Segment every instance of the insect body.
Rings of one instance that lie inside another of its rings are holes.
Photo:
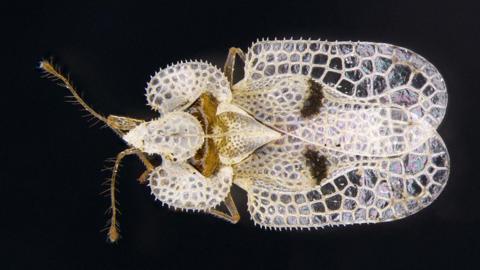
[[[152,77],[146,88],[147,105],[160,113],[159,119],[146,121],[116,116],[105,118],[94,111],[80,99],[69,82],[46,61],[40,65],[48,74],[60,79],[86,109],[109,126],[126,141],[130,148],[119,154],[113,170],[111,195],[113,212],[109,236],[112,241],[117,240],[115,193],[115,179],[121,157],[130,154],[137,154],[148,169],[140,178],[147,181],[156,199],[174,208],[204,211],[234,223],[240,218],[230,193],[231,184],[236,184],[248,193],[248,209],[255,224],[272,229],[306,229],[326,226],[391,221],[411,215],[429,205],[445,187],[449,172],[449,157],[445,146],[436,129],[445,114],[447,95],[444,81],[434,66],[418,55],[406,49],[387,44],[363,42],[336,42],[301,40],[263,41],[255,42],[245,55],[239,48],[230,49],[223,72],[208,63],[195,61],[179,63],[161,70]],[[232,83],[236,55],[245,62],[245,76],[237,84]],[[150,155],[160,155],[163,163],[155,168],[149,161]],[[222,202],[227,206],[228,214],[214,209]]]

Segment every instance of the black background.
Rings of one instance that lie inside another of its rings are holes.
[[[351,2],[319,1],[283,3],[276,1],[271,3],[226,1],[219,3],[169,1],[145,4],[137,3],[34,3],[23,6],[7,6],[2,17],[3,54],[2,59],[2,151],[0,229],[0,269],[178,269],[236,269],[331,269],[335,268],[432,269],[477,269],[480,252],[478,233],[480,223],[478,157],[476,144],[479,100],[479,7],[472,2],[450,1],[383,1],[375,3],[360,0]],[[100,185],[110,174],[101,170],[106,164],[105,159],[113,157],[127,146],[109,130],[89,126],[78,109],[63,101],[67,91],[42,78],[36,67],[41,58],[52,56],[69,74],[88,102],[101,113],[147,118],[156,117],[145,104],[144,88],[149,76],[161,67],[183,59],[205,59],[221,67],[229,46],[238,46],[245,49],[259,37],[317,37],[332,40],[361,40],[391,43],[411,49],[430,60],[443,74],[449,93],[447,115],[439,129],[450,153],[452,170],[446,189],[432,205],[416,215],[391,223],[328,228],[301,232],[285,232],[265,231],[253,226],[246,209],[246,194],[238,188],[232,189],[243,219],[234,226],[206,215],[172,212],[154,201],[147,187],[138,184],[135,179],[143,172],[142,164],[133,157],[125,159],[119,177],[122,239],[117,244],[108,244],[102,230],[108,217],[104,215],[109,200],[98,194],[105,188]]]

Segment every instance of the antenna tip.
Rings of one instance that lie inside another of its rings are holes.
[[[109,229],[108,234],[108,239],[111,243],[115,243],[119,238],[120,236],[118,230],[114,224],[112,224]]]

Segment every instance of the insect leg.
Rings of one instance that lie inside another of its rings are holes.
[[[235,62],[237,54],[244,62],[246,58],[244,52],[239,48],[231,47],[229,50],[226,61],[224,67],[224,73],[226,76],[231,86],[233,83],[233,77]]]
[[[226,206],[229,213],[230,214],[227,214],[218,210],[214,209],[207,210],[209,211],[207,212],[211,214],[214,216],[232,223],[235,224],[240,220],[240,216],[237,209],[234,201],[231,195],[231,193],[229,193],[226,198],[224,202],[225,206]]]
[[[148,176],[154,169],[155,168],[153,164],[148,159],[145,154],[141,152],[137,152],[136,154],[145,166],[147,168],[145,172],[143,172],[141,176],[138,179],[138,180],[140,184],[144,184],[146,181],[146,179]]]
[[[140,150],[133,148],[129,148],[119,153],[116,158],[114,166],[112,171],[112,175],[110,181],[110,188],[111,210],[111,216],[110,225],[109,229],[108,234],[109,241],[113,243],[118,240],[119,236],[119,231],[118,227],[117,214],[118,213],[115,189],[116,187],[116,179],[121,160],[126,156],[130,155],[135,154],[139,155],[139,152],[141,154]]]

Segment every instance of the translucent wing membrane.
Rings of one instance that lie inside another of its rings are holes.
[[[234,166],[235,182],[249,191],[249,210],[255,223],[268,228],[305,228],[362,223],[374,223],[399,219],[415,213],[430,204],[444,188],[449,175],[449,157],[443,142],[435,130],[445,114],[447,95],[443,79],[434,66],[418,55],[406,49],[386,44],[363,42],[338,42],[295,40],[255,42],[246,55],[245,78],[233,87],[233,102],[266,125],[283,133],[283,137],[258,149],[248,158]]]
[[[337,42],[301,40],[260,41],[252,45],[247,53],[245,69],[245,79],[239,83],[238,88],[257,89],[259,85],[268,86],[268,83],[274,83],[278,75],[304,75],[325,87],[333,95],[369,103],[394,104],[407,109],[412,113],[424,119],[434,127],[438,126],[444,117],[447,100],[446,87],[442,77],[435,67],[422,57],[410,50],[389,44],[365,42]]]
[[[150,175],[148,179],[150,188],[155,197],[163,203],[173,207],[188,210],[205,210],[213,208],[222,202],[229,193],[232,182],[232,167],[222,167],[213,175],[209,178],[205,177],[190,165],[186,163],[177,163],[167,160],[163,160],[162,165],[156,168]]]
[[[292,137],[285,137],[268,144],[255,151],[250,157],[238,164],[234,165],[235,183],[247,182],[251,179],[261,179],[262,182],[271,184],[289,190],[298,190],[309,189],[318,184],[319,180],[314,177],[311,173],[311,169],[304,154],[307,150],[307,145],[303,142]],[[322,155],[319,151],[318,155]]]
[[[292,152],[284,146],[279,148],[272,145],[266,146],[257,155],[262,156],[269,152],[279,152],[278,149],[284,149],[272,158],[277,165],[270,168],[270,172],[263,172],[256,169],[255,165],[248,169],[252,164],[236,168],[240,173],[245,175],[247,170],[254,181],[248,193],[248,208],[255,223],[261,226],[275,229],[290,228],[309,228],[322,227],[328,225],[339,225],[365,223],[374,223],[399,219],[415,213],[427,206],[438,196],[443,189],[447,181],[449,173],[449,157],[444,144],[440,137],[435,134],[419,147],[410,153],[390,158],[370,158],[368,162],[364,161],[340,167],[332,166],[328,176],[318,185],[299,190],[295,190],[287,185],[282,178],[287,178],[294,173],[301,175],[308,174],[301,168],[308,167],[302,159],[301,151]],[[288,162],[292,156],[300,157],[293,163]],[[297,143],[299,150],[302,145]],[[332,159],[338,160],[336,156]]]
[[[162,114],[178,110],[183,110],[190,106],[202,93],[207,92],[211,94],[220,102],[226,101],[231,99],[231,94],[228,81],[221,71],[213,65],[203,62],[194,61],[192,62],[179,63],[161,70],[155,74],[147,85],[146,92],[147,102],[154,110],[158,111]]]
[[[426,121],[418,121],[418,116],[403,107],[394,105],[390,106],[383,104],[371,102],[367,103],[346,97],[342,98],[331,96],[321,86],[304,76],[283,75],[259,80],[255,88],[246,89],[240,88],[234,91],[233,101],[257,118],[260,122],[278,129],[290,135],[315,145],[334,150],[341,151],[354,155],[375,156],[387,156],[396,155],[410,151],[417,147],[429,137],[433,129]]]

